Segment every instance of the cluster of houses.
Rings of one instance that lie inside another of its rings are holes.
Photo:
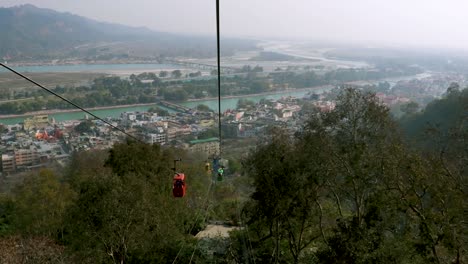
[[[59,162],[69,157],[69,155],[60,142],[63,136],[62,130],[54,125],[53,120],[50,120],[47,115],[41,115],[26,119],[23,124],[10,125],[5,126],[1,138],[2,143],[0,146],[2,161],[2,173],[12,173],[17,171],[28,170],[49,164],[49,161],[54,160]]]
[[[111,128],[100,120],[91,120],[86,117],[80,120],[73,120],[58,122],[46,115],[41,115],[25,119],[22,123],[13,125],[6,125],[1,137],[0,151],[2,155],[2,173],[10,174],[21,171],[25,171],[48,165],[52,162],[64,163],[68,160],[72,152],[93,149],[107,149],[117,142],[123,140],[125,135]],[[204,132],[217,131],[218,115],[212,112],[194,110],[186,112],[178,112],[163,116],[150,112],[122,112],[119,118],[106,118],[106,121],[149,143],[183,148],[193,152],[201,153],[207,157],[220,155],[219,137]],[[301,109],[299,98],[287,97],[277,100],[262,100],[261,102],[222,113],[222,128],[223,138],[229,138],[233,139],[260,136],[269,125],[279,125],[293,129],[298,127],[298,114]],[[315,100],[314,105],[322,111],[329,111],[334,108],[334,102]]]

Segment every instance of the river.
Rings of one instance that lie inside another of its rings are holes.
[[[301,98],[310,91],[321,93],[331,88],[325,88],[321,87],[317,88],[302,89],[298,91],[291,90],[279,93],[256,95],[255,96],[247,95],[235,98],[225,98],[221,100],[221,110],[224,111],[228,109],[235,109],[239,100],[242,99],[248,99],[258,103],[262,99],[280,99],[281,97],[292,96]],[[89,111],[102,118],[109,117],[115,118],[120,116],[121,113],[135,111],[145,112],[152,107],[157,106],[167,110],[170,112],[174,112],[174,111],[155,104],[156,105],[136,106],[97,110]],[[85,113],[81,112],[60,112],[62,113],[49,114],[49,117],[53,117],[58,122],[71,120],[84,119]],[[192,108],[200,104],[207,105],[211,110],[218,111],[218,99],[208,99],[210,100],[191,101],[179,103],[182,105]],[[13,118],[6,118],[0,119],[0,123],[7,125],[18,124],[28,117],[15,117]]]

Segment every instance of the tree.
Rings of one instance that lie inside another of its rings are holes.
[[[267,91],[269,88],[269,84],[264,81],[258,80],[250,83],[250,86],[251,92],[255,93],[259,93]]]
[[[188,76],[192,78],[201,76],[202,75],[200,71],[196,71],[198,72],[191,73],[190,72]]]
[[[218,137],[219,135],[219,133],[217,129],[215,128],[210,128],[212,129],[208,129],[202,132],[198,135],[198,139],[205,139],[209,138]]]
[[[150,107],[152,108],[148,109],[148,112],[152,113],[156,113],[159,116],[169,116],[169,112],[168,111],[156,106],[157,107]]]
[[[418,110],[419,108],[419,104],[415,102],[412,101],[412,102],[407,103],[400,106],[400,110],[407,115],[415,114]]]
[[[245,162],[244,168],[254,181],[255,191],[252,195],[252,201],[244,208],[250,229],[254,231],[255,236],[253,244],[258,246],[255,253],[258,261],[263,262],[267,261],[277,263],[282,262],[299,263],[307,254],[303,253],[310,245],[320,237],[320,212],[316,203],[317,189],[314,185],[312,179],[308,180],[306,174],[301,173],[302,169],[295,150],[295,143],[285,132],[277,129],[257,147],[255,152]]]
[[[38,175],[31,175],[26,178],[24,182],[17,187],[14,191],[15,196],[15,207],[13,221],[16,228],[25,234],[36,235],[45,235],[51,237],[58,237],[63,238],[64,224],[64,220],[67,209],[72,205],[76,194],[73,192],[67,183],[61,183],[56,175],[50,170],[45,169],[40,171]]]
[[[252,70],[252,69],[250,65],[245,65],[241,68],[241,72],[245,72],[245,73],[253,71]]]
[[[171,194],[172,180],[172,162],[175,157],[173,149],[162,150],[158,145],[149,145],[131,141],[114,145],[105,161],[105,167],[95,162],[91,164],[94,168],[87,168],[84,175],[79,173],[70,175],[70,181],[73,181],[78,195],[75,205],[71,208],[67,219],[68,227],[68,235],[66,239],[71,246],[76,249],[83,259],[90,259],[94,262],[135,263],[146,263],[151,262],[166,263],[172,261],[183,243],[186,251],[192,251],[192,242],[191,237],[187,235],[189,231],[197,232],[200,219],[195,217],[203,203],[208,186],[208,181],[202,168],[187,164],[182,168],[188,177],[187,181],[190,187],[190,193],[182,200],[174,200]],[[191,256],[183,250],[179,258],[181,262],[187,262]],[[75,162],[83,159],[84,164],[72,164],[73,167],[86,166],[86,158],[74,158]],[[178,150],[178,157],[187,160],[183,152]],[[91,173],[96,170],[100,173]],[[83,171],[79,168],[77,172]]]
[[[254,72],[263,72],[263,67],[262,67],[258,65],[257,65],[251,70]]]
[[[165,100],[182,101],[183,101],[187,100],[188,96],[188,94],[185,90],[181,89],[176,89],[178,90],[167,90],[164,92],[164,96]]]
[[[75,131],[81,134],[82,133],[88,133],[92,132],[92,125],[93,125],[91,121],[87,120],[85,121],[83,121],[74,128]]]
[[[168,76],[168,72],[166,71],[160,71],[159,73],[159,77],[164,78]]]
[[[177,79],[181,77],[182,76],[182,72],[179,70],[175,70],[171,72],[171,75],[172,77]]]
[[[3,133],[7,131],[7,129],[5,125],[1,124],[0,125],[0,133]]]
[[[306,253],[313,242],[317,250],[315,256],[316,260],[328,263],[357,263],[384,262],[390,258],[399,262],[412,257],[417,251],[410,240],[405,239],[408,234],[394,228],[401,223],[401,217],[410,222],[411,216],[402,216],[400,212],[401,205],[395,203],[401,195],[393,186],[399,176],[410,172],[404,163],[413,160],[407,153],[397,132],[395,123],[388,114],[388,109],[380,104],[372,93],[362,93],[353,89],[345,89],[337,98],[335,111],[327,113],[317,113],[311,116],[304,129],[293,138],[285,131],[277,130],[268,135],[257,147],[245,162],[245,168],[248,175],[253,178],[254,191],[251,202],[244,208],[247,214],[249,229],[254,231],[253,243],[258,261],[287,262],[310,262],[313,257]],[[417,234],[422,242],[424,236]]]
[[[210,112],[212,111],[208,106],[203,104],[200,104],[195,108],[199,111],[206,112]]]
[[[455,93],[460,91],[460,85],[458,83],[454,82],[452,82],[447,89],[447,93],[446,91],[447,94],[454,93],[455,91]]]
[[[242,98],[238,100],[236,108],[238,109],[243,108],[247,108],[255,106],[255,102],[254,101]]]
[[[204,98],[205,96],[204,92],[202,91],[197,91],[194,93],[194,97],[198,99]]]
[[[12,196],[4,193],[0,194],[0,236],[5,236],[13,232],[14,230],[14,214],[15,206],[14,201]]]
[[[466,105],[468,105],[468,88],[460,91],[455,88],[455,85],[452,85],[453,90],[444,96],[446,97],[430,102],[423,111],[402,117],[399,122],[405,133],[407,139],[418,142],[421,145],[426,145],[429,149],[434,147],[435,145],[446,142],[452,130],[463,130],[466,122]],[[436,129],[440,135],[440,138],[436,140],[432,137],[428,137],[426,131]]]

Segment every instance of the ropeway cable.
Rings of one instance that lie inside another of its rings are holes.
[[[109,126],[115,129],[131,138],[136,140],[142,143],[146,143],[144,142],[138,138],[126,132],[122,129],[99,117],[66,98],[49,89],[28,77],[6,65],[0,62],[0,65],[11,72],[32,83],[53,95],[61,99],[62,100],[86,113],[103,122]]]
[[[220,157],[222,152],[221,149],[222,138],[221,123],[221,76],[220,55],[220,19],[219,4],[219,0],[216,0],[216,16],[217,38],[217,68],[218,94],[218,122],[219,144],[219,155]]]

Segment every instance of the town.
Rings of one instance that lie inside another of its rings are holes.
[[[2,173],[6,175],[27,171],[56,164],[64,167],[74,151],[78,151],[94,149],[109,149],[117,142],[125,140],[126,135],[103,122],[84,114],[82,119],[58,122],[45,114],[28,117],[21,123],[10,125],[2,125],[4,132],[1,137]],[[163,146],[171,146],[199,153],[208,158],[216,157],[219,153],[218,114],[202,104],[192,109],[178,104],[160,100],[159,107],[150,108],[147,112],[122,112],[119,118],[106,117],[105,120],[114,126],[139,139],[150,144],[159,144]],[[222,113],[221,124],[222,138],[226,140],[239,141],[248,138],[256,138],[264,133],[266,128],[275,126],[287,128],[292,134],[298,131],[302,126],[311,112],[316,111],[324,112],[333,110],[335,106],[334,97],[341,87],[334,88],[322,93],[309,92],[302,98],[286,96],[277,100],[269,99],[262,99],[256,103],[247,99],[239,99],[236,109],[228,109]],[[375,95],[382,103],[390,106],[410,102],[409,98],[387,95],[381,92]],[[163,109],[173,109],[172,114]]]
[[[125,135],[102,122],[84,114],[82,119],[58,122],[44,113],[27,118],[22,123],[7,125],[1,125],[4,132],[1,137],[2,173],[6,175],[32,170],[56,164],[64,167],[74,151],[111,148],[115,143],[125,139]],[[163,100],[161,96],[157,106],[146,111],[122,112],[118,118],[105,117],[105,120],[147,143],[176,147],[202,153],[207,158],[219,155],[218,114],[205,105],[201,104],[194,108]],[[303,125],[308,113],[313,109],[321,111],[332,111],[335,105],[334,97],[343,85],[328,85],[327,89],[312,90],[302,98],[286,96],[276,100],[263,99],[256,103],[247,99],[239,99],[236,109],[228,109],[221,114],[222,139],[237,140],[259,137],[269,126],[285,127],[294,133]],[[465,79],[457,75],[444,75],[432,73],[419,79],[400,80],[392,83],[386,82],[349,82],[345,85],[375,92],[377,98],[397,115],[401,115],[402,105],[413,103],[417,108],[430,100],[431,96],[440,96],[455,80],[465,86]],[[171,113],[163,109],[172,109]]]

